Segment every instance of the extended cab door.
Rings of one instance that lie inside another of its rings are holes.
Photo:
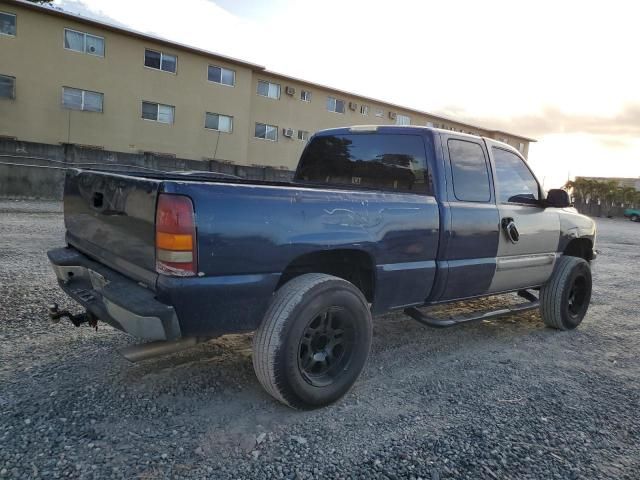
[[[541,203],[542,191],[537,180],[522,157],[513,150],[499,143],[485,140],[491,159],[497,204],[500,217],[500,231],[497,255],[496,271],[490,286],[490,293],[541,285],[546,281],[552,273],[559,241],[560,224],[558,214],[552,209],[545,209]]]
[[[438,253],[438,271],[437,282],[427,302],[437,302],[483,295],[489,291],[496,268],[496,260],[499,238],[499,213],[496,206],[489,159],[484,142],[477,137],[440,133],[441,144],[440,175],[438,183],[445,187],[440,189],[441,213],[440,242]]]

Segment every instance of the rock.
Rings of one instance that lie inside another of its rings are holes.
[[[293,435],[290,438],[294,441],[301,445],[303,445],[307,444],[307,439],[301,436]]]

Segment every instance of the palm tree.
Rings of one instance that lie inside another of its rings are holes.
[[[622,200],[623,206],[629,206],[634,203],[634,198],[636,193],[640,193],[635,190],[635,188],[631,187],[623,187],[622,190]]]

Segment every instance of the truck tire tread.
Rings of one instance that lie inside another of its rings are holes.
[[[286,398],[278,387],[279,379],[275,369],[276,352],[281,346],[283,329],[288,315],[300,302],[303,296],[314,287],[329,280],[343,280],[336,277],[324,274],[305,274],[293,279],[280,288],[276,293],[272,303],[266,313],[263,321],[254,338],[253,366],[258,380],[268,393],[281,402],[293,408],[298,408]]]
[[[548,282],[541,287],[540,294],[540,314],[546,326],[560,330],[568,330],[572,327],[567,326],[563,321],[562,310],[562,301],[565,289],[568,288],[567,281],[572,272],[577,266],[586,261],[582,258],[570,256],[561,256],[557,261],[552,275]]]

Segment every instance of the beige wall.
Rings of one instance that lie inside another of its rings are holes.
[[[410,116],[412,125],[425,125],[429,122],[459,131],[487,134],[478,129],[313,85],[214,57],[164,45],[72,19],[43,13],[8,2],[0,1],[0,11],[17,14],[17,37],[0,36],[0,74],[16,76],[16,99],[0,99],[0,135],[41,143],[72,143],[97,146],[110,150],[135,153],[145,151],[170,154],[189,159],[218,159],[240,164],[294,168],[304,145],[297,137],[297,130],[312,132],[326,128],[359,124],[393,124],[388,111]],[[64,27],[105,37],[105,57],[99,57],[63,49]],[[103,113],[70,110],[62,107],[62,86],[104,93]],[[149,48],[178,56],[177,74],[144,68],[144,48]],[[175,106],[175,123],[170,125],[141,119],[141,104],[143,100]],[[234,120],[233,133],[221,133],[203,128],[206,111],[233,116]],[[236,83],[234,88],[207,81],[207,68],[209,64],[230,68],[236,71]],[[259,79],[281,84],[281,99],[264,98],[256,94]],[[279,126],[278,142],[254,138],[255,122]],[[346,109],[344,115],[327,111],[326,100],[329,95],[345,101]],[[301,89],[312,91],[312,102],[300,101]],[[295,129],[293,139],[283,136],[283,128]],[[369,105],[368,116],[360,115],[361,104]],[[515,148],[523,140],[513,136],[509,141]],[[295,96],[286,95],[287,85],[296,88]],[[382,118],[374,116],[377,108],[385,111]],[[348,109],[349,101],[358,104],[355,111]]]

